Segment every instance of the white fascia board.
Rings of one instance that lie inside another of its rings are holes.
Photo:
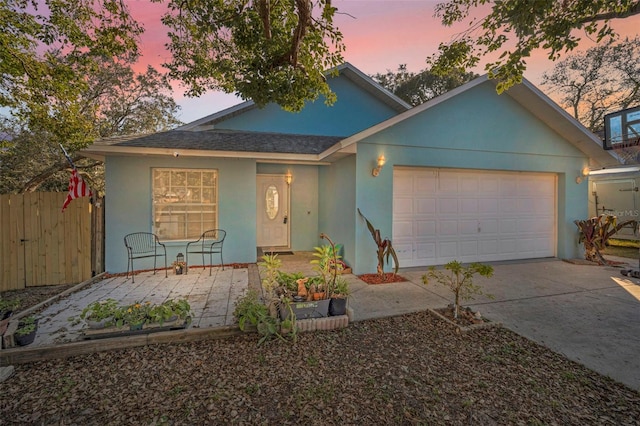
[[[152,148],[132,147],[110,146],[93,147],[90,151],[80,151],[83,156],[104,160],[107,155],[134,156],[160,156],[177,157],[197,157],[220,158],[237,158],[254,159],[257,161],[268,161],[279,162],[298,161],[306,163],[315,163],[322,162],[317,154],[270,153],[227,151],[195,150],[175,148],[171,149],[167,148]]]
[[[219,120],[226,117],[231,117],[239,113],[252,108],[255,107],[255,103],[252,101],[246,101],[241,103],[222,110],[176,128],[175,130],[191,131],[194,130],[203,130],[197,128],[201,126],[205,125],[209,122]],[[216,127],[212,125],[207,127],[207,129],[214,128]]]

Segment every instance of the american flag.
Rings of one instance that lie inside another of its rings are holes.
[[[74,167],[69,183],[69,192],[67,197],[63,205],[62,209],[63,213],[65,209],[72,200],[78,198],[92,195],[92,192],[88,185],[86,184],[75,168]]]

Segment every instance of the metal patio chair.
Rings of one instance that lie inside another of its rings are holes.
[[[124,241],[128,254],[127,279],[131,268],[132,282],[135,282],[133,263],[133,259],[138,259],[152,257],[154,258],[154,275],[156,272],[157,257],[164,257],[165,265],[165,277],[168,277],[167,269],[166,248],[164,244],[160,242],[158,238],[155,234],[146,232],[138,232],[129,234],[124,237]]]
[[[189,269],[189,254],[202,254],[202,264],[204,269],[206,266],[205,259],[205,255],[209,253],[210,260],[209,264],[210,268],[210,275],[211,277],[213,263],[212,260],[213,254],[219,254],[221,259],[222,269],[224,270],[223,254],[222,253],[224,240],[226,236],[226,231],[219,229],[211,229],[213,230],[208,230],[203,233],[198,240],[189,242],[186,247],[186,254],[187,274]]]

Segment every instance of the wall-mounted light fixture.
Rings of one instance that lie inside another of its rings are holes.
[[[372,175],[375,177],[377,177],[382,169],[386,161],[385,157],[381,154],[378,158],[377,161],[377,167],[375,167],[372,171]]]
[[[290,185],[292,181],[292,175],[288,170],[285,176],[285,182],[288,184],[286,185]]]
[[[585,166],[581,171],[581,175],[580,175],[575,178],[575,182],[578,184],[580,184],[584,179],[586,177],[589,175],[590,170],[588,166]]]

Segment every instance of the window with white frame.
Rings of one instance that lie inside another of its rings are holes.
[[[204,231],[217,228],[218,207],[217,200],[217,170],[195,169],[177,169],[155,168],[152,169],[154,233],[161,239],[166,240],[194,239],[199,237]]]

